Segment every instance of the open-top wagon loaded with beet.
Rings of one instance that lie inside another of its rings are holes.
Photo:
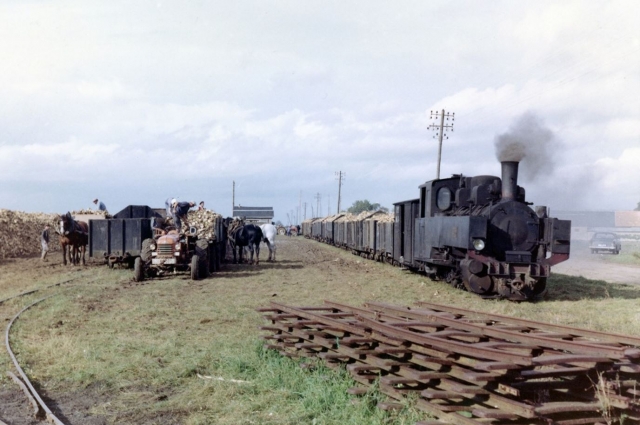
[[[420,198],[394,204],[394,219],[391,230],[388,220],[377,219],[374,214],[350,218],[345,216],[332,220],[315,220],[302,224],[306,236],[349,249],[356,254],[385,261],[422,272],[487,298],[499,297],[514,300],[529,300],[543,293],[552,266],[568,259],[570,251],[570,221],[548,217],[548,209],[543,206],[533,208],[525,200],[525,190],[517,184],[518,162],[505,160],[502,164],[502,179],[495,176],[466,177],[462,175],[455,175],[450,178],[429,181],[419,186]]]
[[[89,220],[89,247],[90,257],[103,258],[110,267],[120,264],[134,269],[134,280],[138,281],[168,273],[189,272],[193,279],[203,278],[219,269],[221,258],[224,254],[226,234],[222,217],[211,210],[189,211],[190,226],[184,233],[178,232],[163,208],[153,209],[147,206],[139,206],[131,205],[116,214],[112,218]]]

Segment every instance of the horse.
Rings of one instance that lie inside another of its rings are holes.
[[[67,266],[67,252],[69,256],[69,262],[72,263],[72,256],[71,247],[72,245],[69,237],[64,235],[63,221],[61,220],[59,224],[59,228],[57,232],[58,234],[59,242],[62,248],[63,264]]]
[[[272,224],[267,223],[260,226],[260,228],[263,234],[263,240],[267,245],[269,249],[269,257],[267,261],[272,261],[272,256],[275,263],[276,259],[276,246],[275,241],[277,233],[277,228]]]
[[[235,248],[238,247],[240,263],[243,261],[243,248],[247,246],[251,253],[251,259],[250,263],[253,264],[254,248],[256,253],[256,265],[259,265],[259,260],[260,242],[262,241],[263,237],[262,231],[259,226],[252,224],[248,224],[230,228],[229,233],[229,240],[231,241],[232,245],[234,259],[234,263],[237,262],[236,257],[236,252]]]
[[[81,260],[83,265],[86,265],[85,258],[86,247],[88,243],[88,225],[84,222],[74,220],[69,211],[61,217],[61,225],[62,229],[61,236],[66,237],[72,248],[72,253],[70,260],[76,266],[79,262],[78,254],[81,253]],[[63,245],[63,264],[66,264],[66,251]]]

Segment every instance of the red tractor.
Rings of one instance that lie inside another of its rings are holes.
[[[196,229],[192,226],[187,233],[180,233],[173,229],[152,239],[147,239],[142,242],[142,248],[140,257],[136,258],[134,265],[134,281],[142,281],[146,277],[152,277],[181,272],[189,272],[192,280],[208,277],[210,268],[210,259],[213,258],[214,241],[198,238]]]

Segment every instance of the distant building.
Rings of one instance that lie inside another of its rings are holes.
[[[640,211],[552,211],[550,216],[566,220],[571,220],[572,235],[572,239],[579,239],[586,240],[590,239],[594,232],[601,231],[609,231],[617,233],[623,236],[626,234],[632,235],[640,233]]]
[[[274,216],[273,207],[256,207],[234,206],[233,209],[233,217],[238,217],[243,218],[245,222],[259,224],[271,223]]]

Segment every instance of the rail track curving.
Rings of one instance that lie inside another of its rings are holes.
[[[54,294],[42,298],[24,307],[16,314],[12,318],[7,326],[5,333],[5,345],[7,352],[19,374],[19,377],[10,371],[6,373],[22,390],[28,399],[33,409],[34,416],[39,419],[45,419],[50,423],[56,425],[65,425],[49,408],[43,400],[41,396],[37,391],[20,365],[11,347],[10,340],[10,334],[12,326],[19,318],[21,314],[38,304],[56,295]],[[19,298],[39,292],[49,288],[58,287],[75,281],[77,279],[70,279],[38,289],[31,290],[0,300],[0,306],[10,300]]]
[[[366,386],[376,383],[380,391],[396,401],[378,405],[384,409],[396,409],[403,405],[398,402],[411,395],[417,407],[436,419],[421,421],[419,425],[466,425],[489,424],[495,425],[548,424],[566,425],[640,423],[640,338],[526,320],[423,302],[411,307],[371,302],[360,308],[325,300],[325,305],[312,307],[290,306],[274,302],[259,310],[271,324],[260,328],[268,333],[265,346],[292,357],[316,357],[331,367],[345,366],[354,380]],[[355,395],[365,393],[367,388],[354,388],[349,391]]]

